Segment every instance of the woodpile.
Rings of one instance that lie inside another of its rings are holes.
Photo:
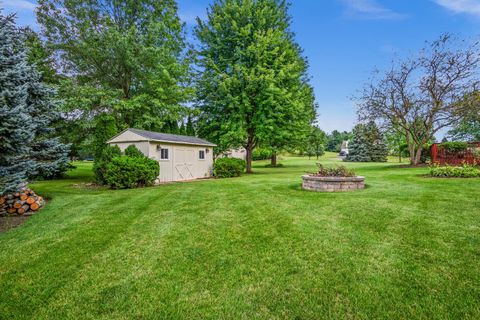
[[[36,195],[34,191],[27,188],[25,188],[20,191],[21,192],[0,196],[0,216],[7,216],[30,215],[36,213],[45,203],[44,199],[40,196]]]

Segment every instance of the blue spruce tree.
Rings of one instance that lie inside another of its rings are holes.
[[[58,109],[54,99],[54,91],[40,82],[40,75],[33,66],[28,65],[23,31],[16,27],[13,15],[5,16],[0,13],[0,154],[0,195],[18,191],[26,185],[28,178],[42,175],[48,178],[59,174],[67,169],[69,148],[53,137],[50,125],[58,116]]]
[[[358,162],[387,162],[388,148],[384,140],[384,136],[373,121],[366,124],[358,124],[353,130],[353,138],[349,145],[349,153],[345,160],[345,161]]]

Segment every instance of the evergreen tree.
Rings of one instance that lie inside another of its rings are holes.
[[[0,14],[0,154],[0,194],[19,191],[27,182],[28,177],[43,175],[48,178],[61,174],[67,168],[68,158],[68,147],[60,143],[52,134],[51,124],[58,116],[58,107],[54,99],[54,91],[40,81],[41,75],[29,64],[25,44],[25,33],[16,27],[13,16],[4,16]]]
[[[349,153],[345,160],[345,161],[360,162],[387,162],[388,148],[384,140],[383,134],[380,131],[374,122],[370,122],[366,124],[358,124],[353,131],[353,138],[349,145]]]
[[[188,115],[187,122],[185,130],[186,130],[186,135],[189,136],[196,136],[194,125],[192,120],[191,115]]]
[[[199,41],[198,60],[202,73],[197,83],[198,106],[200,111],[199,119],[200,135],[210,139],[218,144],[220,149],[243,146],[247,153],[247,172],[250,173],[254,148],[259,145],[283,146],[285,142],[297,135],[299,128],[305,130],[314,118],[313,94],[306,75],[307,65],[290,29],[290,20],[286,0],[234,0],[228,1],[216,0],[209,10],[207,21],[200,21],[195,33]]]

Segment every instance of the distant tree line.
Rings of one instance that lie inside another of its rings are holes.
[[[233,148],[245,148],[247,155],[247,173],[252,171],[253,152],[256,148],[269,149],[272,165],[276,165],[278,153],[286,151],[318,157],[326,151],[338,152],[343,141],[350,140],[355,144],[355,133],[334,131],[328,135],[315,125],[317,107],[308,72],[308,63],[292,31],[288,3],[284,0],[216,0],[209,6],[205,20],[198,19],[193,32],[195,44],[187,44],[185,23],[181,21],[176,0],[115,1],[111,0],[39,0],[36,15],[41,32],[15,27],[14,17],[2,16],[2,58],[10,63],[2,65],[2,72],[18,76],[25,85],[17,87],[6,77],[0,89],[2,125],[0,136],[3,140],[0,167],[4,176],[2,186],[9,184],[15,172],[25,181],[26,176],[49,177],[61,175],[67,167],[67,158],[100,157],[108,139],[127,127],[204,137],[219,145],[215,152],[221,153]],[[418,163],[425,145],[438,130],[449,128],[452,139],[479,139],[479,98],[476,74],[479,62],[478,44],[457,43],[447,34],[424,49],[419,56],[397,62],[390,70],[376,75],[357,99],[360,119],[363,125],[376,121],[386,142],[406,145],[412,165]],[[14,163],[25,163],[21,170]]]

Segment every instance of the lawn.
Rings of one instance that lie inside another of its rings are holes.
[[[0,319],[219,319],[373,319],[479,319],[480,313],[480,179],[433,179],[424,177],[425,168],[401,168],[396,164],[348,164],[367,178],[365,190],[342,194],[325,194],[302,191],[300,175],[315,170],[315,159],[289,158],[282,161],[284,168],[267,169],[261,161],[255,167],[256,174],[239,178],[178,183],[143,189],[118,191],[93,189],[83,184],[91,180],[91,164],[83,163],[64,180],[41,182],[31,185],[36,191],[50,199],[47,207],[23,225],[0,235]],[[330,156],[321,160],[326,163],[336,161]]]

